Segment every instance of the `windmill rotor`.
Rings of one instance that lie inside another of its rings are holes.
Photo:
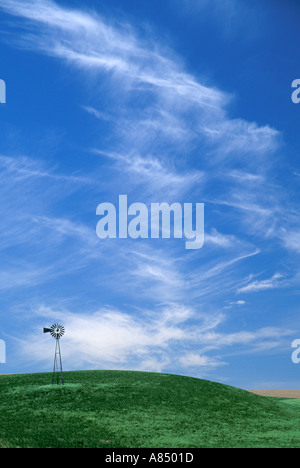
[[[60,339],[65,333],[65,329],[63,325],[59,324],[55,324],[51,326],[50,332],[51,336],[55,338],[56,339]]]

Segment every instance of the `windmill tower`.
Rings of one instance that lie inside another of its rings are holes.
[[[52,381],[52,384],[64,385],[62,362],[60,343],[60,340],[65,333],[65,327],[59,324],[55,324],[50,328],[44,328],[44,333],[50,333],[53,338],[55,338],[56,342],[54,361]]]

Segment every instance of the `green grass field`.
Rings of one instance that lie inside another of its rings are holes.
[[[153,448],[246,447],[278,447],[300,447],[300,400],[295,400],[263,397],[238,389],[213,382],[175,375],[135,372],[108,371],[65,372],[65,386],[51,386],[51,374],[0,375],[0,448],[7,448],[52,448]]]

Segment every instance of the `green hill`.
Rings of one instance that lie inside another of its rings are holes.
[[[61,387],[49,385],[51,374],[0,375],[0,447],[67,448],[71,447],[114,448],[176,448],[223,447],[300,447],[300,400],[288,400],[263,397],[238,389],[213,382],[175,375],[137,372],[105,371],[65,372],[65,385]]]

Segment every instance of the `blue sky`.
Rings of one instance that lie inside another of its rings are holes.
[[[300,367],[291,362],[292,341],[300,338],[299,308],[300,276],[299,266],[300,250],[299,191],[300,176],[299,149],[300,108],[291,101],[291,82],[300,77],[298,51],[300,8],[294,1],[213,0],[93,1],[1,0],[0,76],[7,84],[7,103],[0,106],[0,194],[1,198],[0,257],[0,338],[6,342],[7,362],[0,365],[0,373],[51,371],[54,344],[41,329],[59,320],[67,327],[62,346],[65,369],[130,369],[176,373],[214,380],[244,388],[300,388]],[[101,202],[117,203],[120,194],[126,194],[130,203],[205,203],[205,245],[201,250],[188,251],[179,239],[98,239],[96,209]]]

